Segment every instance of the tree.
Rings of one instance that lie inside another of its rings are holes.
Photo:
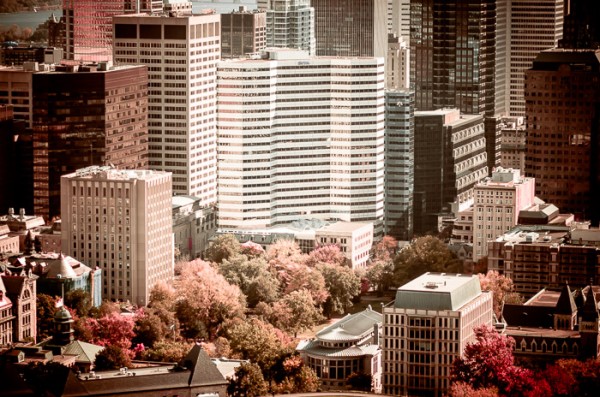
[[[360,294],[360,278],[349,268],[345,266],[326,264],[319,264],[316,269],[323,275],[329,295],[327,300],[324,305],[324,314],[329,317],[334,313],[343,314],[353,305],[352,299]]]
[[[49,295],[38,293],[36,301],[37,309],[37,336],[40,341],[52,335],[54,328],[54,315],[57,310],[56,306],[58,301],[58,297],[53,297]]]
[[[598,360],[590,359],[583,362],[575,359],[558,359],[555,364],[550,366],[542,373],[541,378],[546,379],[549,384],[554,396],[597,396],[600,389],[600,363]]]
[[[72,309],[76,312],[78,316],[83,317],[87,317],[92,306],[90,294],[85,291],[81,289],[74,289],[67,292],[65,296],[64,305]]]
[[[128,354],[120,347],[116,345],[108,345],[101,351],[97,355],[95,361],[95,369],[99,371],[106,370],[118,369],[124,367],[131,367],[131,361]]]
[[[386,262],[388,261],[392,261],[398,249],[398,242],[394,237],[390,236],[384,236],[372,249],[371,255],[374,262],[382,261]]]
[[[315,269],[304,266],[290,272],[290,278],[285,290],[285,294],[289,294],[295,291],[302,289],[308,290],[316,306],[320,306],[326,301],[329,296],[324,277],[323,277],[322,273]]]
[[[183,270],[176,288],[179,295],[177,303],[177,316],[181,324],[182,331],[186,333],[188,337],[197,337],[189,333],[203,323],[211,339],[215,336],[222,323],[230,319],[238,317],[242,318],[246,307],[245,298],[237,286],[229,284],[221,274],[207,263],[201,260],[196,260],[189,263]]]
[[[241,245],[235,236],[231,234],[224,234],[215,238],[204,253],[205,260],[210,262],[221,263],[224,259],[228,259],[241,252]]]
[[[286,349],[287,345],[291,342],[290,338],[271,325],[256,318],[252,318],[247,321],[237,321],[228,328],[226,333],[233,353],[256,364],[265,371],[270,369],[275,363],[282,350]]]
[[[154,307],[159,305],[164,307],[169,310],[173,310],[174,308],[176,297],[176,293],[174,289],[163,281],[158,281],[152,288],[150,292],[149,301],[149,307]]]
[[[91,333],[92,337],[91,343],[103,346],[116,346],[126,352],[131,346],[132,338],[135,336],[134,331],[134,322],[133,318],[119,314],[120,313],[111,312],[98,319],[90,318],[87,320],[86,325]]]
[[[292,274],[305,268],[304,262],[306,256],[301,251],[298,245],[295,241],[286,239],[280,239],[269,246],[266,253],[266,257],[271,270],[276,273],[283,289],[285,289],[292,278]]]
[[[320,386],[320,381],[316,374],[312,369],[305,365],[303,361],[299,355],[295,353],[283,353],[280,358],[271,371],[272,382],[270,388],[271,393],[276,394],[305,393],[316,392]]]
[[[250,363],[243,363],[235,369],[235,376],[228,378],[227,395],[233,397],[257,397],[265,395],[267,392],[267,386],[260,368],[256,364]]]
[[[155,312],[153,309],[141,309],[136,316],[134,330],[135,335],[133,339],[133,345],[142,344],[146,347],[152,347],[157,343],[163,341],[170,330],[169,328]]]
[[[352,390],[357,390],[367,392],[371,391],[372,387],[372,376],[364,373],[352,372],[345,381]]]
[[[498,391],[496,387],[474,389],[472,386],[465,382],[456,382],[451,385],[449,393],[449,397],[498,397]]]
[[[316,307],[311,295],[309,291],[302,289],[300,290],[291,292],[278,302],[273,305],[272,318],[272,323],[276,326],[283,330],[294,334],[295,338],[297,333],[311,328],[322,320],[321,310]]]
[[[249,307],[254,307],[260,302],[270,303],[276,301],[279,297],[279,281],[269,270],[269,266],[264,258],[260,257],[256,257],[249,259],[247,256],[239,254],[224,260],[218,266],[219,271],[229,283],[237,285],[246,296]]]
[[[462,272],[462,262],[450,251],[445,243],[436,237],[430,236],[424,236],[416,239],[409,245],[401,249],[394,261],[394,282],[395,286],[400,286],[410,281],[426,272],[434,272],[457,273]]]
[[[516,366],[513,358],[514,339],[498,334],[492,327],[485,325],[474,328],[476,342],[467,344],[462,356],[456,359],[453,364],[452,373],[453,382],[466,382],[476,390],[483,389],[497,388],[500,395],[520,395],[531,392],[534,388],[533,375],[532,371]]]
[[[190,350],[192,346],[191,344],[183,342],[171,341],[162,341],[154,344],[152,348],[143,350],[142,358],[147,361],[170,362],[177,363],[182,361]]]
[[[479,274],[479,278],[482,291],[491,291],[493,295],[493,309],[497,319],[502,318],[502,310],[506,295],[512,291],[513,287],[513,283],[511,279],[503,275],[500,275],[497,271],[491,270],[484,274]]]
[[[320,246],[310,252],[308,256],[306,257],[305,264],[310,267],[314,267],[321,263],[325,263],[338,265],[343,266],[350,266],[351,262],[343,253],[340,248],[338,244],[328,244],[326,245]]]
[[[393,285],[394,265],[393,259],[398,248],[398,244],[396,239],[390,236],[384,236],[383,239],[372,248],[371,257],[372,257],[371,264],[367,269],[365,276],[371,287],[377,290],[380,296]]]

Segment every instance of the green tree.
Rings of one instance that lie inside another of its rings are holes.
[[[436,237],[430,236],[424,236],[416,239],[409,245],[400,250],[394,261],[394,286],[400,286],[427,272],[462,273],[462,262],[450,251],[445,243]]]
[[[324,314],[330,318],[333,313],[343,314],[353,305],[352,301],[354,297],[358,296],[360,292],[360,278],[348,267],[323,263],[316,266],[317,270],[323,275],[329,295],[324,305]]]
[[[291,292],[278,302],[273,305],[272,317],[274,325],[283,330],[292,334],[296,337],[297,333],[311,328],[323,320],[321,309],[316,307],[311,295],[309,291],[303,289]]]
[[[37,296],[37,333],[38,341],[44,340],[53,334],[54,324],[54,315],[57,310],[56,306],[58,299],[57,297],[53,297],[49,295],[38,293]]]
[[[266,395],[268,389],[261,370],[256,364],[250,363],[241,363],[243,364],[235,369],[235,376],[228,379],[227,394],[231,397],[257,397]]]
[[[153,309],[142,309],[136,316],[134,330],[135,335],[133,339],[133,345],[142,344],[146,347],[152,347],[157,343],[163,341],[166,337],[170,330],[169,328],[155,312]]]
[[[97,355],[95,361],[95,369],[99,371],[106,370],[118,369],[124,367],[131,367],[131,361],[128,354],[120,347],[116,345],[108,345],[101,351]]]
[[[312,369],[305,365],[299,354],[289,352],[289,354],[283,354],[278,361],[278,362],[271,371],[272,376],[272,380],[270,388],[271,393],[281,394],[296,393],[305,393],[316,392],[320,386],[320,381],[316,374]]]
[[[270,303],[276,301],[279,297],[279,290],[280,284],[278,279],[270,272],[268,262],[262,257],[254,257],[249,259],[247,256],[239,254],[224,260],[218,266],[219,271],[229,283],[237,285],[246,296],[249,307],[253,308],[260,302]]]
[[[271,325],[256,318],[251,318],[247,321],[237,321],[228,327],[226,332],[233,353],[238,355],[255,363],[264,370],[269,370],[273,366],[283,350],[285,350],[290,341],[289,337],[284,334]]]
[[[154,344],[153,348],[145,349],[142,353],[142,358],[147,361],[170,362],[177,363],[182,361],[190,350],[192,345],[188,343],[175,341],[162,341]]]
[[[347,377],[346,381],[347,385],[353,390],[357,390],[367,392],[371,391],[372,387],[372,376],[364,373],[354,372]]]
[[[219,236],[214,239],[204,253],[204,259],[211,262],[220,263],[224,260],[233,257],[233,256],[241,253],[241,245],[235,236],[231,234],[225,234]]]
[[[76,312],[78,316],[83,317],[87,317],[89,313],[92,306],[90,294],[85,291],[81,289],[74,289],[67,292],[64,302],[66,306],[72,309]]]

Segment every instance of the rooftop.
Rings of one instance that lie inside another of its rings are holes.
[[[92,166],[80,169],[73,173],[62,176],[66,178],[91,179],[120,180],[149,180],[169,174],[169,172],[146,170],[124,170],[117,169],[112,166]]]
[[[373,332],[373,328],[375,324],[381,324],[383,320],[383,316],[379,313],[375,311],[374,312],[370,306],[363,311],[351,315],[349,314],[340,320],[318,332],[316,338],[323,341],[357,341],[364,338],[367,335]]]
[[[394,306],[400,308],[422,310],[449,310],[456,311],[473,299],[482,294],[478,277],[459,274],[433,273],[427,272],[404,285],[398,288]]]

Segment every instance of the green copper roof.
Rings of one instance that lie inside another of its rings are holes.
[[[456,274],[434,273],[425,273],[419,277],[400,287],[396,293],[395,306],[397,308],[424,310],[448,310],[455,311],[459,309],[467,303],[478,296],[482,293],[478,276],[472,276]]]

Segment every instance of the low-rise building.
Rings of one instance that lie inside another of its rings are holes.
[[[582,288],[591,283],[595,285],[600,285],[600,229],[583,229],[583,231],[567,226],[543,225],[517,226],[507,233],[488,243],[488,270],[497,270],[513,280],[515,291],[526,297],[531,297],[544,288],[559,288],[566,283],[575,288]]]
[[[359,373],[370,375],[372,379],[372,387],[374,392],[381,392],[381,349],[379,343],[380,329],[382,322],[382,315],[369,307],[363,311],[347,316],[318,332],[314,339],[301,341],[297,348],[304,362],[320,377],[323,389],[337,389],[345,387],[347,378],[354,373]]]
[[[233,234],[242,244],[251,241],[260,245],[265,250],[279,239],[295,240],[304,253],[308,253],[318,247],[325,245],[338,245],[343,253],[351,263],[353,269],[366,267],[374,238],[373,223],[341,222],[330,223],[315,219],[297,221],[290,224],[263,229],[246,230],[234,229],[221,229],[217,231],[216,235]]]
[[[199,257],[208,246],[209,240],[213,237],[216,232],[216,211],[214,206],[202,206],[200,198],[192,196],[182,195],[177,195],[172,197],[174,243],[180,257],[187,257],[191,259]]]
[[[28,255],[20,255],[9,258],[10,264],[6,266],[6,269],[14,274],[26,274],[30,272],[37,277],[37,292],[53,296],[62,296],[75,289],[80,289],[89,294],[92,305],[99,307],[102,301],[102,271],[98,268],[92,269],[81,262],[69,256],[65,256],[61,253],[32,253]]]
[[[462,354],[467,344],[475,341],[474,328],[481,325],[491,326],[493,317],[491,293],[481,291],[479,277],[473,276],[428,272],[398,288],[395,301],[383,307],[383,393],[390,395],[421,395],[444,396],[450,386],[452,362]]]
[[[517,360],[533,364],[546,363],[550,360],[566,358],[574,358],[578,359],[597,358],[600,351],[598,336],[598,316],[597,297],[600,292],[600,286],[588,286],[582,289],[572,289],[566,283],[561,290],[543,289],[523,304],[505,304],[503,308],[503,320],[506,324],[505,335],[512,337],[515,341],[514,355]]]

